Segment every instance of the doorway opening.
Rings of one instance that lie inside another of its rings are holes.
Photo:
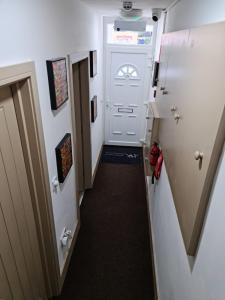
[[[73,93],[72,102],[72,117],[74,130],[74,145],[75,153],[76,175],[77,198],[80,204],[85,190],[92,188],[92,163],[91,140],[90,108],[89,93],[89,61],[88,57],[87,57],[76,62],[71,61],[72,76],[71,81],[72,95]]]

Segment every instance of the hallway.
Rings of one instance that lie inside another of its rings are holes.
[[[125,164],[105,163],[101,162],[96,177],[93,189],[86,192],[81,207],[81,227],[61,296],[56,298],[59,300],[74,299],[79,300],[150,300],[154,299],[153,277],[151,265],[149,238],[149,227],[148,223],[143,164]]]

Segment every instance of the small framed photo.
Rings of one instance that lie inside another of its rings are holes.
[[[56,59],[48,60],[46,61],[47,67],[49,86],[50,95],[51,103],[51,108],[52,110],[56,110],[64,103],[68,100],[68,88],[67,75],[66,58],[58,58]]]
[[[60,183],[63,183],[67,176],[70,170],[73,163],[72,154],[72,147],[71,134],[67,133],[58,145],[55,150],[56,154],[57,167],[58,173],[58,179]]]
[[[97,96],[94,96],[92,100],[91,101],[91,122],[94,123],[97,117]]]
[[[90,74],[91,78],[95,77],[97,74],[97,50],[93,50],[95,51],[90,51]]]

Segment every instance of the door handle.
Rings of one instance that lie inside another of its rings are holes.
[[[177,107],[174,105],[173,105],[170,110],[172,111],[170,112],[174,112],[177,111]]]
[[[176,113],[174,116],[174,120],[177,121],[179,121],[181,117],[180,114]]]
[[[204,156],[204,153],[199,151],[196,151],[194,154],[195,160],[202,160]]]

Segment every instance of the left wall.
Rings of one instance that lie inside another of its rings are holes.
[[[30,61],[35,61],[38,87],[47,156],[49,176],[49,184],[51,185],[52,178],[57,175],[57,169],[55,155],[55,148],[66,133],[72,132],[70,109],[70,101],[68,101],[56,112],[51,111],[50,100],[46,67],[46,60],[51,58],[64,57],[76,51],[83,50],[98,49],[99,74],[90,83],[90,99],[93,94],[98,94],[99,114],[95,124],[92,125],[92,131],[93,151],[92,155],[94,171],[98,156],[103,142],[102,107],[102,97],[101,58],[102,47],[101,43],[102,39],[100,27],[101,23],[100,17],[96,13],[83,3],[78,0],[69,0],[65,1],[59,0],[16,0],[12,1],[4,0],[0,0],[0,67]],[[60,268],[62,271],[66,258],[66,252],[63,251],[60,244],[60,237],[65,226],[74,232],[77,224],[77,214],[75,202],[75,170],[74,164],[64,183],[56,193],[51,186],[53,209],[58,250],[58,255]]]

